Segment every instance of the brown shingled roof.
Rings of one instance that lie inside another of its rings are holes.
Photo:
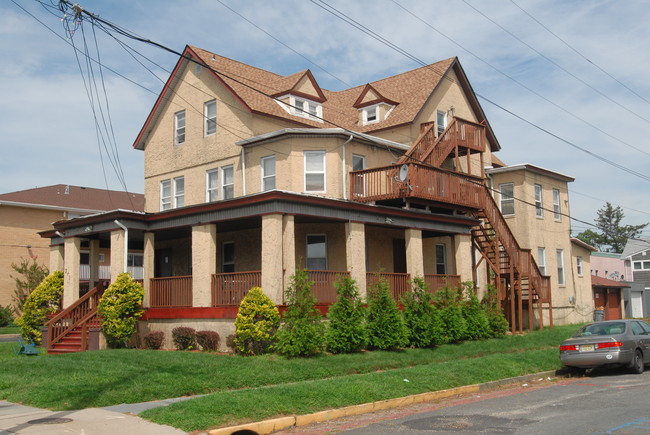
[[[27,204],[38,206],[45,206],[69,209],[75,209],[97,211],[107,211],[120,209],[134,211],[144,211],[144,195],[134,193],[59,184],[50,186],[0,194],[0,202]]]
[[[620,281],[616,281],[599,276],[591,275],[592,288],[593,287],[619,288],[627,288],[632,286],[626,282]]]

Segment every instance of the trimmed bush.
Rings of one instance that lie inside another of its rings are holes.
[[[144,290],[141,284],[133,280],[129,273],[120,273],[117,278],[105,291],[98,305],[98,312],[102,318],[102,328],[109,347],[116,348],[120,348],[127,347],[127,343],[136,333],[137,320],[143,315],[142,303],[144,295]]]
[[[153,331],[148,333],[143,336],[143,341],[145,348],[155,350],[161,349],[164,342],[165,335],[163,331]]]
[[[196,336],[196,340],[200,347],[205,351],[217,351],[219,347],[220,337],[218,333],[214,331],[204,330],[202,331],[197,331]]]
[[[416,277],[411,281],[412,289],[401,297],[401,301],[404,307],[403,313],[405,324],[407,331],[408,345],[417,348],[425,348],[435,346],[435,341],[433,325],[434,308],[432,302],[433,298],[431,294],[428,290],[428,286],[422,277]]]
[[[463,305],[462,310],[466,323],[466,338],[470,340],[478,340],[488,338],[491,336],[490,327],[488,317],[476,295],[473,282],[463,283],[463,292],[465,296],[465,300]]]
[[[280,316],[276,305],[272,302],[270,298],[264,294],[261,288],[257,287],[253,287],[249,291],[240,304],[235,323],[236,332],[233,340],[234,350],[238,353],[245,355],[257,355],[266,353],[270,351],[274,342],[274,336],[279,326]]]
[[[363,305],[356,282],[350,276],[343,276],[334,283],[337,290],[337,301],[330,308],[327,316],[329,320],[325,338],[327,351],[334,353],[345,353],[358,352],[364,348],[367,340],[367,333],[365,327],[365,313]]]
[[[459,289],[447,286],[439,291],[434,295],[434,302],[436,309],[434,312],[434,331],[436,335],[435,340],[437,344],[457,343],[465,339],[466,335],[467,325],[462,310],[462,295]]]
[[[42,340],[41,328],[47,321],[47,315],[56,313],[59,308],[61,297],[63,293],[63,285],[64,275],[62,271],[54,271],[41,282],[27,298],[23,306],[23,314],[15,320],[16,325],[20,326],[23,338],[26,340],[31,340],[35,343],[40,344]]]
[[[237,350],[235,342],[236,336],[235,334],[229,334],[226,338],[226,347],[230,349],[233,352],[237,353]]]
[[[509,326],[508,322],[504,314],[498,299],[498,293],[496,287],[493,285],[488,285],[487,290],[481,302],[483,309],[487,315],[490,332],[490,337],[500,337],[505,336],[508,330]]]
[[[395,350],[407,344],[407,332],[402,315],[399,311],[397,305],[390,292],[389,288],[389,284],[386,280],[382,279],[368,289],[368,295],[367,325],[368,337],[368,346],[373,349],[386,350]]]
[[[7,326],[13,322],[13,318],[14,308],[9,305],[5,307],[0,306],[0,327],[4,327]]]
[[[197,334],[194,328],[188,327],[179,326],[172,330],[172,338],[177,350],[192,350],[197,349]]]
[[[287,308],[276,336],[277,341],[275,349],[279,354],[290,357],[305,357],[317,355],[323,350],[325,343],[325,330],[321,314],[316,307],[316,300],[311,291],[312,281],[310,281],[307,270],[298,270],[291,276],[290,284],[285,293],[285,297],[287,301]]]

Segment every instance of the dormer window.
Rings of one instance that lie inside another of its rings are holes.
[[[321,121],[322,115],[322,104],[308,100],[307,99],[294,97],[292,95],[291,100],[291,113],[295,115],[313,119],[314,120]]]
[[[368,108],[364,111],[365,123],[370,124],[378,121],[377,110],[377,106],[373,106],[373,107]]]

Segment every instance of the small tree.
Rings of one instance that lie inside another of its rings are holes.
[[[273,303],[269,297],[265,295],[260,287],[252,287],[241,301],[235,323],[235,334],[232,342],[233,346],[233,350],[244,355],[257,355],[269,352],[272,348],[274,340],[274,336],[278,328],[280,317],[277,306]]]
[[[0,305],[0,327],[4,327],[12,323],[14,318],[14,310],[12,306],[8,305],[4,307]]]
[[[13,299],[16,313],[21,313],[26,299],[29,295],[48,275],[49,271],[47,267],[36,262],[35,259],[30,260],[22,258],[19,264],[12,263],[11,267],[19,276],[9,275],[15,282],[15,287]]]
[[[446,286],[435,294],[434,299],[434,303],[436,307],[434,321],[436,324],[435,330],[437,335],[435,341],[439,344],[454,343],[463,340],[466,336],[467,325],[463,315],[461,305],[462,297],[459,289]]]
[[[466,282],[462,284],[463,286],[463,291],[465,298],[462,308],[463,316],[466,322],[466,338],[470,340],[477,340],[491,337],[491,332],[488,317],[481,304],[476,294],[473,282]]]
[[[326,344],[327,350],[333,353],[346,353],[357,352],[364,348],[366,343],[367,335],[364,323],[365,319],[364,307],[360,298],[357,284],[350,276],[342,276],[335,284],[337,291],[337,301],[331,305],[328,314],[329,322],[326,334]]]
[[[629,238],[635,238],[639,236],[648,223],[637,225],[622,225],[624,214],[620,206],[614,207],[608,201],[602,208],[597,211],[597,217],[595,222],[598,232],[592,230],[588,230],[576,236],[587,243],[597,247],[601,250],[608,250],[612,252],[619,253],[623,252],[626,243]]]
[[[289,286],[286,291],[287,308],[277,334],[276,352],[289,357],[308,356],[316,355],[321,352],[325,344],[325,330],[321,314],[316,307],[316,300],[311,291],[313,282],[309,280],[308,272],[304,270],[298,270],[291,277]]]
[[[368,293],[367,327],[368,333],[368,344],[370,348],[384,350],[393,350],[404,346],[408,343],[407,336],[407,332],[403,318],[398,309],[397,304],[390,293],[389,284],[385,279],[380,279],[378,282],[370,287]]]
[[[415,277],[411,282],[412,286],[411,291],[407,292],[400,298],[404,308],[403,314],[408,335],[408,345],[412,347],[421,348],[431,347],[435,344],[434,335],[433,322],[434,308],[432,304],[432,296],[428,290],[428,286],[422,277]]]
[[[488,285],[487,290],[481,302],[481,304],[487,316],[491,337],[501,337],[506,335],[509,326],[499,302],[497,288],[493,285]]]
[[[42,340],[41,328],[47,321],[47,316],[54,313],[58,310],[61,297],[63,293],[63,285],[64,275],[62,271],[54,271],[41,282],[31,293],[24,302],[22,316],[16,319],[15,322],[21,329],[23,338],[34,342],[40,344]]]
[[[129,340],[134,336],[137,331],[136,329],[137,321],[143,314],[142,303],[144,295],[144,290],[141,284],[133,280],[129,273],[120,273],[117,278],[105,291],[98,305],[98,311],[102,319],[102,329],[106,338],[109,347],[117,348],[126,347]]]

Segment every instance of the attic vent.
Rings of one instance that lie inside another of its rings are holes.
[[[70,191],[70,186],[68,185],[66,185],[64,193],[65,195],[69,195]]]
[[[200,74],[202,70],[202,65],[198,64],[195,64],[195,68],[194,69],[196,74]]]

